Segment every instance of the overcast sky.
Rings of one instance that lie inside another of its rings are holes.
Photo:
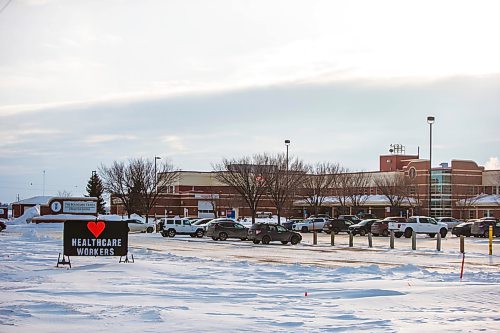
[[[332,161],[354,170],[378,171],[378,155],[388,153],[389,144],[405,144],[407,153],[429,156],[429,127],[425,118],[430,115],[437,117],[433,129],[433,165],[457,159],[470,159],[489,168],[500,168],[500,46],[498,42],[500,1],[401,1],[326,1],[148,0],[140,1],[0,0],[0,202],[7,202],[42,194],[44,169],[46,196],[65,190],[81,196],[92,171],[100,165],[135,157],[153,158],[156,154],[181,169],[207,171],[224,157],[236,157],[265,152],[285,152],[284,139],[291,140],[290,153],[308,162]]]

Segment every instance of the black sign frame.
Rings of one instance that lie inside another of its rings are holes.
[[[64,255],[69,256],[126,256],[128,252],[128,235],[129,229],[126,221],[101,221],[65,221],[64,226],[63,239]]]

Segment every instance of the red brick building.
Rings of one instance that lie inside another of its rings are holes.
[[[434,217],[451,216],[458,218],[477,218],[485,216],[494,216],[500,219],[500,206],[491,200],[491,206],[484,202],[479,206],[474,204],[478,195],[485,194],[496,195],[500,194],[500,170],[486,170],[472,161],[453,160],[450,165],[444,163],[437,167],[432,167],[431,206],[430,214],[428,209],[429,177],[429,160],[419,159],[417,155],[395,155],[380,155],[380,171],[370,172],[373,178],[393,173],[403,173],[412,183],[411,197],[414,204],[404,204],[399,213],[429,215]],[[250,210],[233,189],[217,181],[213,172],[182,171],[176,184],[162,190],[156,206],[151,212],[152,216],[174,215],[196,217],[226,216],[233,213],[235,217],[251,216]],[[394,214],[387,208],[391,205],[381,195],[373,181],[363,192],[370,196],[362,207],[357,207],[355,211],[348,212],[355,214],[360,212],[376,214],[379,218]],[[297,203],[286,209],[283,215],[287,217],[301,217],[308,208]],[[327,200],[322,208],[321,213],[326,213],[332,216],[338,215],[339,204],[332,200]],[[259,207],[260,211],[275,214],[276,210],[269,198],[263,198]],[[126,214],[118,199],[113,198],[111,208],[111,214]]]

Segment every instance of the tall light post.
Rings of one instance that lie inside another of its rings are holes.
[[[285,189],[288,196],[289,186],[289,176],[288,174],[289,168],[288,153],[289,149],[290,141],[291,140],[287,139],[283,142],[285,142],[286,150],[286,176],[285,174],[286,180],[286,189]],[[281,221],[278,221],[278,224],[281,224]]]
[[[286,170],[288,174],[288,152],[289,150],[290,140],[286,139],[285,141],[286,149]]]
[[[431,216],[431,198],[432,190],[431,192],[432,182],[432,177],[431,173],[432,169],[432,126],[435,121],[435,117],[433,116],[428,116],[427,118],[427,122],[429,125],[430,133],[429,131],[430,136],[429,145],[429,169],[428,190],[428,215]]]
[[[161,159],[162,158],[158,156],[154,156],[154,164],[155,180],[155,189],[157,192],[157,160]]]

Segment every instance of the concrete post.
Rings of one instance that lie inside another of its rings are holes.
[[[332,231],[330,235],[331,237],[331,246],[334,246],[335,244],[335,233]]]
[[[393,249],[394,249],[394,239],[395,237],[394,230],[391,230],[390,233],[390,248]]]
[[[315,231],[317,230],[313,231],[313,245],[317,245],[317,231]]]
[[[437,234],[437,242],[436,249],[437,251],[441,251],[441,243],[442,239],[441,234],[439,231]]]
[[[460,253],[465,253],[465,237],[464,235],[460,235]]]
[[[416,250],[417,249],[416,240],[416,233],[413,229],[412,234],[412,250]]]
[[[353,247],[353,242],[354,236],[352,232],[349,232],[349,247]]]
[[[368,234],[368,244],[369,248],[372,248],[373,247],[372,238],[372,234],[370,231]]]

